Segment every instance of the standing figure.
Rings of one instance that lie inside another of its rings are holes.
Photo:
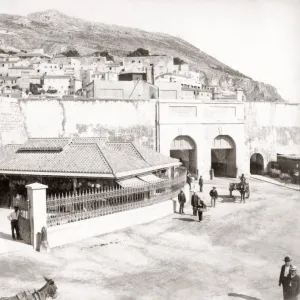
[[[197,211],[198,201],[199,197],[198,196],[194,191],[191,199],[191,203],[193,210],[193,215],[196,216],[197,216]]]
[[[285,263],[281,268],[279,279],[279,284],[277,285],[281,286],[282,284],[283,292],[283,298],[284,300],[288,299],[287,296],[287,280],[289,273],[290,275],[291,264],[291,260],[287,255],[284,260]]]
[[[287,298],[285,299],[294,300],[298,300],[298,296],[300,292],[300,278],[298,274],[297,276],[297,269],[295,266],[291,266],[290,271],[290,273],[287,278],[286,287],[286,292]]]
[[[189,186],[189,187],[191,191],[191,187],[192,179],[190,173],[188,173],[187,176],[187,182]]]
[[[245,199],[246,187],[244,183],[242,182],[240,186],[240,190],[241,198],[240,203],[243,203],[241,202],[245,203]]]
[[[212,187],[214,188],[210,191],[209,195],[211,196],[211,207],[215,207],[216,203],[216,199],[218,198],[218,194],[216,188],[217,187]]]
[[[186,203],[186,199],[185,195],[182,190],[181,190],[179,194],[178,195],[178,199],[180,206],[179,210],[179,214],[184,214],[184,204]]]
[[[19,214],[19,210],[17,206],[14,207],[14,212],[13,212],[8,216],[8,220],[11,222],[11,226],[12,236],[13,240],[16,240],[15,233],[16,230],[16,235],[18,240],[22,240],[21,239],[19,231],[19,226],[18,222]]]
[[[243,173],[240,177],[240,182],[242,183],[246,183],[246,179]]]
[[[201,175],[199,179],[199,184],[200,192],[203,192],[203,179]]]
[[[203,219],[203,210],[206,209],[206,206],[204,202],[199,197],[197,205],[199,220],[200,223]]]

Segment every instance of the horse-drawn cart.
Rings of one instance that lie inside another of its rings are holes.
[[[239,191],[240,193],[241,189],[242,183],[231,183],[230,182],[229,187],[230,197],[232,197],[232,192],[235,190]],[[243,183],[244,185],[245,191],[245,198],[249,198],[250,196],[250,187],[249,183]]]

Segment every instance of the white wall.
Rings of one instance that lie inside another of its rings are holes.
[[[128,227],[153,221],[173,213],[173,200],[167,200],[167,201],[149,206],[113,214],[85,220],[54,227],[48,228],[48,240],[50,248],[72,243],[92,237],[105,234]]]

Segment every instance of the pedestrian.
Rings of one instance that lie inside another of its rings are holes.
[[[214,188],[210,191],[209,195],[211,196],[211,207],[215,207],[216,203],[216,199],[218,198],[218,194],[216,188],[217,187],[212,187]]]
[[[290,271],[290,273],[287,278],[286,287],[287,298],[285,299],[292,300],[298,300],[298,296],[300,292],[300,278],[298,274],[297,276],[297,269],[295,266],[291,266]]]
[[[21,239],[19,231],[19,226],[18,222],[19,216],[19,210],[17,206],[14,207],[14,212],[13,212],[8,216],[8,220],[11,222],[11,226],[12,236],[13,240],[16,240],[16,237],[17,235],[17,239],[19,240]],[[15,235],[15,230],[16,232],[16,236]]]
[[[284,259],[285,264],[281,267],[281,269],[279,279],[279,286],[282,286],[283,290],[283,298],[284,300],[288,299],[287,296],[287,280],[289,273],[290,275],[291,264],[291,260],[287,255]]]
[[[199,221],[200,223],[203,219],[203,213],[206,209],[206,206],[202,199],[198,197],[198,201],[197,206]]]
[[[197,211],[198,201],[199,197],[198,196],[194,191],[193,194],[191,198],[191,204],[193,211],[193,215],[196,216],[197,216]]]
[[[242,182],[240,186],[240,190],[241,198],[240,203],[243,203],[241,202],[245,203],[245,199],[246,187],[244,183]]]
[[[180,206],[179,210],[179,214],[184,214],[184,204],[186,203],[186,199],[185,195],[182,190],[181,190],[179,194],[178,195],[178,199]]]
[[[203,192],[203,179],[201,175],[199,179],[199,184],[200,192]]]
[[[188,173],[187,176],[187,182],[189,186],[189,187],[191,191],[191,187],[192,179],[190,173]]]
[[[246,183],[246,179],[243,173],[240,177],[240,182],[242,183]]]

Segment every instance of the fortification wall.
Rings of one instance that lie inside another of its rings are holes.
[[[0,144],[19,143],[23,143],[27,138],[42,137],[101,136],[108,136],[110,140],[133,141],[140,143],[151,148],[155,148],[155,102],[151,100],[87,100],[33,99],[26,99],[0,98]]]
[[[265,168],[270,160],[276,160],[277,153],[283,153],[287,152],[294,153],[300,149],[300,104],[280,104],[260,102],[247,102],[245,105],[245,142],[249,149],[249,153],[250,157],[254,153],[261,153],[265,162]]]

